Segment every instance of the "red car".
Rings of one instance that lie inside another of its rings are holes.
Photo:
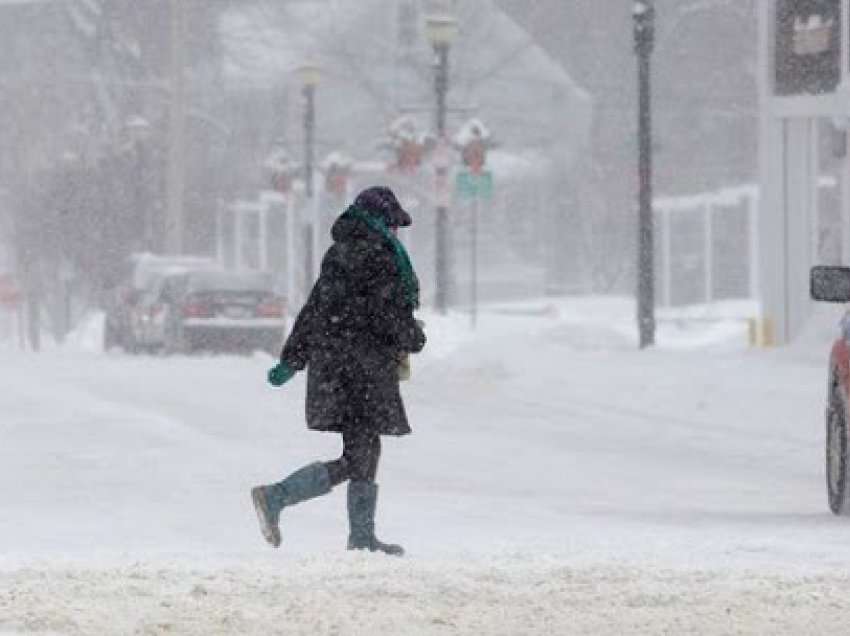
[[[848,454],[848,398],[850,391],[850,317],[849,313],[842,320],[842,334],[833,344],[830,357],[826,417],[826,456],[825,460],[827,489],[829,507],[835,515],[850,515],[850,468]],[[850,267],[819,266],[811,270],[811,295],[814,300],[845,303],[850,302]]]

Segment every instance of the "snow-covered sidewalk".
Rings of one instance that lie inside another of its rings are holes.
[[[850,595],[850,525],[827,512],[823,482],[823,419],[828,339],[836,319],[833,311],[820,317],[803,343],[787,351],[748,351],[743,313],[662,315],[658,349],[640,353],[633,348],[633,307],[615,298],[497,308],[482,314],[480,330],[470,335],[464,317],[428,318],[429,351],[414,362],[414,380],[403,387],[415,435],[385,442],[378,523],[381,536],[404,543],[410,555],[402,561],[345,553],[344,489],[284,512],[284,547],[274,552],[261,541],[247,494],[252,485],[277,479],[305,463],[338,455],[339,439],[306,431],[303,421],[304,377],[277,391],[263,384],[269,357],[139,358],[66,349],[38,356],[4,353],[0,360],[0,506],[0,632],[111,633],[464,634],[671,633],[847,633],[841,621]]]
[[[574,567],[560,560],[529,561],[526,557],[463,561],[398,561],[364,556],[317,555],[309,559],[282,563],[278,568],[182,568],[132,565],[102,570],[82,569],[26,570],[0,576],[0,634],[20,632],[75,634],[277,634],[313,636],[328,634],[516,635],[535,634],[770,634],[775,635],[846,634],[850,599],[849,575],[771,576],[756,572],[680,571],[625,567]]]

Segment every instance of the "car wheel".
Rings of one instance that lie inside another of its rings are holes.
[[[830,384],[829,403],[826,416],[826,475],[829,509],[836,515],[845,515],[850,514],[850,503],[848,493],[848,451],[846,401],[837,381],[833,380]]]
[[[177,327],[175,335],[174,348],[174,352],[180,355],[188,355],[192,353],[192,344],[191,339],[185,332],[181,325]]]
[[[166,349],[168,354],[173,355],[184,355],[188,353],[188,349],[186,339],[180,331],[173,334]]]
[[[166,319],[164,331],[163,345],[162,350],[165,355],[171,355],[184,354],[186,349],[185,344],[184,330],[182,325],[177,318],[169,314]]]
[[[135,342],[132,336],[119,326],[115,326],[107,320],[104,327],[104,351],[108,351],[114,348],[119,348],[126,353],[135,353]]]

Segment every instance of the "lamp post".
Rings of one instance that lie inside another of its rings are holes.
[[[654,42],[654,13],[653,0],[635,0],[633,6],[635,49],[638,62],[638,89],[639,97],[638,120],[639,153],[638,155],[639,195],[638,250],[637,312],[639,334],[639,344],[641,349],[654,345],[656,325],[654,311],[654,251],[653,238],[651,115],[650,80],[650,59]]]
[[[314,265],[317,250],[315,244],[318,238],[316,228],[317,219],[314,202],[315,190],[314,186],[315,140],[315,92],[320,80],[320,69],[316,64],[308,63],[297,69],[302,83],[302,93],[304,100],[304,117],[303,122],[304,132],[304,176],[307,213],[309,217],[304,227],[305,264],[305,299],[315,278]]]
[[[438,144],[446,145],[446,129],[447,95],[449,87],[449,70],[448,59],[450,47],[457,34],[458,26],[455,18],[447,15],[432,15],[427,18],[426,25],[428,38],[434,49],[436,56],[435,63],[436,125]],[[435,252],[435,303],[437,312],[445,314],[448,304],[448,292],[449,276],[447,227],[448,223],[447,197],[444,192],[438,192],[435,233],[436,237]],[[443,162],[437,162],[437,188],[447,189],[448,166]]]

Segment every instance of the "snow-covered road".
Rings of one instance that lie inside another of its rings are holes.
[[[565,301],[550,310],[485,314],[476,336],[468,335],[461,319],[429,320],[430,351],[415,362],[414,380],[404,387],[415,435],[385,442],[381,474],[380,534],[405,544],[410,556],[401,562],[345,552],[344,489],[284,513],[284,548],[274,552],[261,541],[247,494],[251,485],[280,478],[303,463],[338,455],[339,439],[306,431],[303,422],[303,377],[277,392],[263,383],[269,357],[139,358],[66,349],[35,357],[3,351],[0,361],[0,437],[0,632],[117,633],[501,633],[846,633],[850,600],[850,524],[827,513],[823,483],[823,408],[827,346],[834,315],[822,316],[805,341],[788,351],[747,351],[744,322],[663,320],[659,349],[640,353],[632,345],[631,307],[621,301]]]

